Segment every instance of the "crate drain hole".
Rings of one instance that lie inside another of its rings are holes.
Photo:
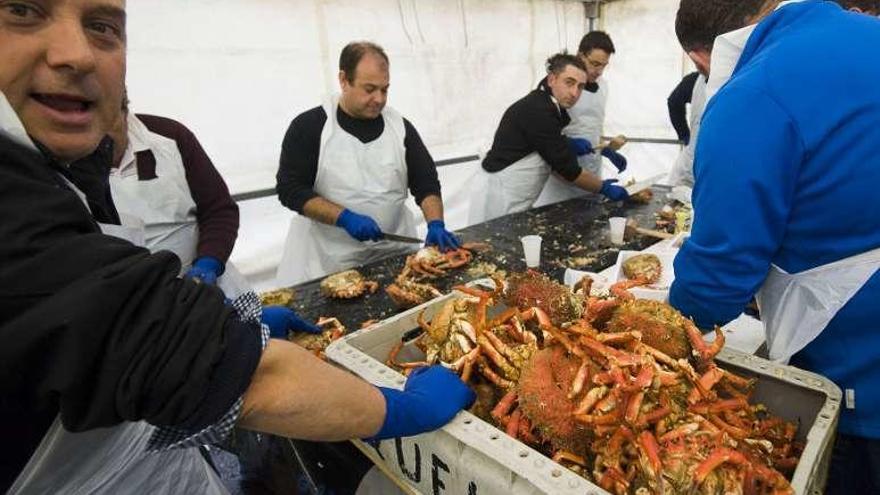
[[[464,419],[464,424],[468,425],[472,424],[472,419],[468,418],[469,419]]]
[[[493,440],[497,440],[499,437],[499,435],[494,433],[490,435],[490,439]]]
[[[368,359],[366,358],[362,358],[364,359],[361,359],[360,363],[362,364],[366,364],[368,361]]]
[[[378,372],[380,375],[385,373],[387,371],[384,369],[379,369]]]
[[[520,450],[519,455],[521,458],[525,458],[528,457],[529,453],[528,451],[521,451]]]
[[[829,420],[832,418],[827,414],[821,414],[820,417],[827,420]]]
[[[553,469],[551,472],[551,476],[555,478],[558,478],[562,476],[562,472],[558,469]]]

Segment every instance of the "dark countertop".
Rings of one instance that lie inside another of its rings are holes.
[[[619,250],[641,250],[657,242],[654,238],[638,236],[621,246],[612,245],[608,237],[608,218],[616,216],[635,218],[641,227],[654,228],[654,215],[667,201],[668,190],[654,185],[654,198],[649,204],[613,203],[592,195],[502,217],[457,231],[463,242],[486,242],[493,248],[486,252],[474,252],[473,263],[488,262],[507,272],[522,271],[526,268],[519,237],[536,233],[543,236],[541,270],[556,280],[561,280],[566,267],[597,272],[615,264]],[[324,297],[319,292],[320,279],[293,286],[295,295],[291,306],[305,318],[314,320],[322,316],[335,316],[351,331],[358,329],[362,322],[372,319],[385,319],[401,311],[385,293],[384,287],[391,283],[404,266],[406,256],[393,256],[357,269],[369,279],[379,282],[380,286],[376,293],[351,300],[335,300]],[[444,293],[455,286],[484,276],[469,274],[465,267],[449,271],[449,275],[429,282]]]

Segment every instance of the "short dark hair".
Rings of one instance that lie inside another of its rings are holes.
[[[583,61],[578,57],[564,51],[553,55],[545,62],[547,73],[557,75],[564,71],[568,65],[572,65],[586,73],[586,67]]]
[[[388,64],[390,64],[389,59],[383,48],[375,43],[367,41],[358,41],[347,44],[342,50],[339,61],[339,70],[345,73],[345,77],[349,83],[353,83],[356,78],[356,69],[358,64],[367,53],[372,53],[381,57]]]
[[[880,13],[880,0],[836,0],[836,2],[846,9],[858,8],[864,12],[876,13]]]
[[[675,23],[676,34],[684,50],[689,52],[698,49],[711,50],[717,36],[746,26],[750,18],[758,14],[768,0],[681,0]]]
[[[615,47],[611,38],[605,31],[591,31],[584,35],[580,42],[578,50],[579,54],[588,55],[592,50],[597,49],[604,51],[609,54],[615,54]]]

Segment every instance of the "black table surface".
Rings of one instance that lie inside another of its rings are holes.
[[[617,216],[635,218],[641,227],[654,228],[655,213],[667,202],[668,189],[655,185],[653,200],[647,204],[638,204],[631,202],[610,202],[592,195],[505,216],[457,231],[462,241],[489,243],[491,250],[483,252],[475,251],[472,264],[481,262],[490,263],[509,273],[526,270],[520,238],[531,233],[543,236],[540,270],[556,280],[561,280],[566,267],[596,272],[613,265],[620,250],[641,250],[657,242],[655,238],[636,236],[619,247],[610,243],[608,218]],[[364,276],[379,283],[381,287],[375,293],[349,300],[330,299],[321,295],[319,291],[320,278],[292,287],[296,296],[290,306],[305,318],[315,320],[319,317],[336,317],[351,331],[358,329],[366,320],[383,320],[401,311],[384,291],[384,287],[393,282],[404,266],[406,256],[398,255],[357,268]],[[450,270],[448,275],[428,282],[445,293],[455,286],[484,276],[468,274],[468,267]]]

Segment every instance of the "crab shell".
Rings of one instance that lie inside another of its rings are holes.
[[[348,270],[328,276],[320,282],[320,291],[323,296],[344,299],[354,298],[363,294],[368,291],[372,293],[376,290],[377,286],[376,282],[368,281],[356,270]]]
[[[537,307],[547,313],[554,325],[558,326],[581,317],[584,311],[584,298],[574,293],[567,287],[552,280],[545,275],[532,271],[514,274],[508,278],[505,295],[508,306],[514,306],[522,309]]]
[[[659,258],[655,254],[645,253],[628,258],[623,264],[622,268],[625,276],[632,280],[642,280],[649,284],[654,284],[659,280],[662,272],[662,264]]]
[[[616,333],[637,330],[642,333],[642,342],[657,349],[675,359],[687,358],[690,354],[692,347],[685,328],[688,322],[684,316],[669,305],[658,301],[643,299],[636,299],[627,302],[617,308],[607,325],[607,331]]]

